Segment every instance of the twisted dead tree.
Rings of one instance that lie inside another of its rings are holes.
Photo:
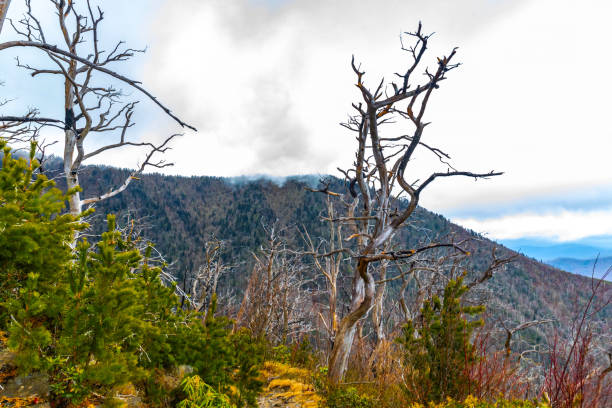
[[[149,141],[132,141],[127,135],[134,123],[132,118],[138,101],[125,101],[122,91],[100,81],[109,77],[139,91],[156,104],[168,115],[182,126],[195,130],[176,116],[137,81],[120,74],[116,69],[117,65],[130,60],[134,55],[144,51],[126,47],[122,40],[109,50],[101,49],[101,24],[104,19],[102,8],[93,6],[90,0],[82,1],[48,0],[47,5],[54,9],[57,18],[55,27],[44,27],[33,10],[31,0],[25,0],[27,11],[18,22],[9,21],[20,40],[0,43],[0,51],[17,47],[41,50],[48,58],[49,66],[35,67],[17,60],[18,66],[30,72],[31,77],[51,76],[64,84],[63,109],[65,113],[64,118],[45,118],[35,114],[23,116],[0,116],[0,124],[35,123],[58,127],[64,131],[63,170],[67,188],[72,189],[79,186],[79,170],[86,161],[105,152],[126,147],[136,147],[145,151],[139,165],[123,182],[106,193],[94,197],[82,198],[78,192],[70,197],[69,205],[71,214],[80,214],[83,207],[114,196],[125,190],[128,186],[147,167],[162,168],[173,164],[154,158],[168,150],[170,141],[179,135],[173,134],[156,143]],[[63,42],[61,47],[48,42],[50,31],[59,34]],[[91,149],[86,148],[86,142],[99,147]]]
[[[356,85],[361,95],[361,101],[351,104],[355,112],[343,126],[356,134],[357,146],[354,164],[349,170],[341,170],[345,177],[348,191],[342,195],[324,188],[320,192],[335,197],[344,203],[347,215],[337,218],[336,222],[344,224],[350,235],[344,240],[352,243],[341,250],[352,258],[353,275],[349,313],[344,316],[339,323],[329,363],[329,377],[332,382],[339,382],[345,373],[358,322],[366,316],[372,307],[375,296],[374,266],[383,261],[395,261],[409,259],[417,254],[434,248],[447,247],[462,250],[455,244],[433,243],[417,249],[390,249],[389,243],[414,212],[424,189],[437,179],[446,177],[465,176],[477,179],[502,175],[498,172],[477,173],[456,170],[448,164],[449,156],[440,149],[429,146],[422,141],[423,132],[429,123],[425,121],[425,112],[434,92],[438,90],[448,73],[459,66],[454,60],[457,49],[452,50],[448,55],[437,59],[435,70],[424,69],[424,82],[414,86],[413,72],[420,68],[431,35],[424,34],[420,24],[415,32],[404,33],[406,37],[412,40],[412,45],[401,48],[410,57],[404,72],[396,74],[400,81],[386,83],[384,77],[372,91],[365,83],[365,72],[352,60],[351,65],[356,78]],[[421,182],[408,180],[407,168],[417,148],[427,150],[437,156],[448,167],[446,172],[434,172]],[[381,127],[395,120],[410,124],[412,129],[410,133],[397,136],[382,136]]]

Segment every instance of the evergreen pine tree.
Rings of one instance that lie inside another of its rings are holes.
[[[24,158],[15,159],[5,141],[0,140],[0,150],[3,154],[0,174],[0,330],[5,330],[11,318],[8,312],[8,303],[17,298],[22,290],[28,291],[33,313],[40,314],[40,318],[51,318],[58,311],[41,309],[40,305],[42,293],[51,294],[60,275],[72,259],[70,244],[76,231],[87,226],[68,214],[59,215],[72,191],[65,194],[55,187],[53,182],[41,174],[34,175],[40,164],[34,157],[35,145],[31,145],[29,161]]]
[[[110,397],[115,386],[131,382],[149,383],[157,370],[170,368],[183,364],[191,365],[206,384],[229,394],[232,385],[236,387],[235,399],[239,406],[255,404],[255,396],[262,386],[257,377],[263,354],[262,345],[245,332],[230,333],[231,321],[223,316],[215,316],[216,298],[212,303],[206,319],[199,313],[181,310],[173,287],[164,285],[160,278],[163,266],[151,261],[151,245],[142,250],[139,242],[125,236],[116,228],[114,216],[109,215],[107,230],[94,245],[82,240],[72,247],[76,232],[87,226],[71,215],[61,215],[67,198],[73,191],[64,194],[42,175],[34,175],[38,164],[34,158],[34,145],[29,160],[14,159],[5,143],[0,141],[4,154],[0,177],[0,270],[0,329],[9,328],[9,346],[16,354],[15,362],[21,372],[41,371],[48,374],[54,406],[78,405],[94,394]]]
[[[474,328],[483,324],[482,320],[467,320],[465,316],[474,317],[484,311],[484,306],[462,306],[461,299],[468,289],[463,283],[463,276],[449,281],[444,291],[443,300],[436,296],[425,302],[421,311],[421,320],[418,325],[411,320],[403,329],[403,334],[397,341],[403,346],[405,359],[410,375],[410,385],[406,391],[422,403],[442,402],[448,397],[461,401],[469,394],[470,384],[468,368],[476,359],[474,347],[470,341]]]

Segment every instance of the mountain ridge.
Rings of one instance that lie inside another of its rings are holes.
[[[281,185],[262,178],[241,183],[230,183],[227,178],[199,176],[170,176],[153,173],[140,175],[123,193],[97,204],[97,213],[91,221],[94,231],[102,231],[105,213],[115,213],[125,218],[128,211],[132,218],[140,219],[144,236],[151,240],[172,265],[172,272],[180,278],[181,274],[195,270],[204,263],[203,250],[206,240],[213,236],[229,243],[225,260],[240,266],[226,284],[238,288],[244,288],[252,263],[251,251],[255,251],[265,242],[266,234],[263,226],[277,222],[291,229],[289,238],[291,245],[303,245],[295,228],[305,228],[315,237],[324,235],[325,226],[318,217],[325,211],[325,196],[307,191],[303,181],[289,178]],[[466,238],[476,240],[477,244],[472,243],[469,270],[477,272],[485,269],[490,261],[492,249],[498,247],[497,255],[501,257],[517,255],[516,261],[503,272],[498,273],[485,284],[484,291],[488,293],[489,307],[493,314],[508,321],[521,322],[541,318],[564,318],[572,313],[572,299],[589,287],[590,280],[528,258],[497,243],[452,223],[444,217],[419,207],[398,238],[406,248],[415,248],[421,243],[438,239],[452,234],[459,240]],[[96,166],[89,166],[82,171],[81,178],[85,197],[107,192],[111,186],[118,186],[130,174],[130,170]],[[544,336],[538,329],[533,329],[532,337]],[[612,314],[606,310],[605,321],[611,322]],[[338,188],[343,187],[338,179],[332,179]]]

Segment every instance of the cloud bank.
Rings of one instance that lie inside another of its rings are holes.
[[[466,64],[452,74],[430,106],[427,141],[452,153],[456,168],[478,171],[503,170],[507,175],[493,181],[447,180],[439,183],[422,196],[424,206],[442,212],[479,203],[494,203],[541,193],[565,191],[587,183],[607,181],[608,152],[612,149],[612,131],[607,120],[607,96],[612,90],[612,78],[594,74],[612,63],[606,40],[612,33],[606,18],[612,6],[592,0],[577,2],[548,0],[536,2],[475,0],[465,1],[325,1],[289,0],[268,5],[263,1],[185,0],[179,3],[166,0],[151,25],[152,43],[144,74],[145,82],[178,113],[195,123],[201,132],[186,137],[175,145],[176,173],[189,174],[234,175],[260,173],[275,175],[318,173],[334,173],[337,166],[349,166],[353,157],[353,136],[338,125],[350,111],[350,103],[358,99],[349,65],[351,53],[363,64],[369,83],[375,83],[384,75],[389,77],[404,65],[406,56],[399,50],[398,33],[414,28],[420,19],[427,30],[435,30],[428,62],[459,44],[459,59]],[[421,178],[433,163],[423,154],[414,163],[414,179]],[[155,128],[164,128],[162,119],[158,120]]]
[[[523,213],[481,220],[472,218],[452,219],[457,223],[470,229],[484,233],[495,239],[514,239],[524,237],[541,237],[553,239],[561,242],[572,241],[595,235],[612,235],[612,207],[606,210],[588,211],[564,211],[540,214],[534,213]]]
[[[391,1],[382,6],[378,1],[287,1],[270,7],[259,1],[238,0],[230,2],[219,0],[207,1],[185,0],[177,7],[175,2],[166,2],[152,27],[153,43],[144,79],[178,112],[196,123],[201,133],[176,149],[187,155],[186,146],[207,159],[180,166],[182,172],[227,175],[264,172],[276,175],[335,171],[336,166],[350,164],[353,152],[353,138],[338,125],[346,116],[356,96],[349,64],[353,52],[371,74],[370,82],[378,81],[378,74],[390,74],[404,65],[406,56],[399,51],[398,33],[415,28],[419,19],[425,20],[427,30],[440,29],[445,35],[438,35],[437,48],[429,57],[429,62],[435,61],[435,53],[448,51],[461,40],[478,34],[504,13],[511,11],[519,2],[468,1],[460,5],[453,1],[431,2]]]

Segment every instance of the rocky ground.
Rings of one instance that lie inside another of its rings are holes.
[[[293,397],[285,397],[283,392],[278,393],[278,392],[273,391],[259,397],[258,400],[258,404],[259,408],[295,408],[318,407],[314,400],[305,402],[307,403],[295,401]]]
[[[13,363],[14,354],[6,349],[6,338],[4,333],[0,332],[0,407],[25,407],[30,406],[41,407],[50,407],[46,401],[49,391],[49,385],[45,377],[39,374],[34,374],[26,376],[18,376],[17,371]]]

